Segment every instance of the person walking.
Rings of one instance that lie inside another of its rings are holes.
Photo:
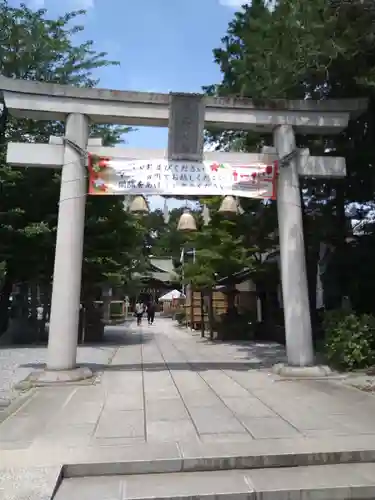
[[[155,311],[156,307],[154,302],[155,301],[151,300],[148,305],[147,310],[147,314],[148,324],[151,325],[153,324],[155,316]]]
[[[135,313],[137,320],[137,325],[140,326],[141,324],[142,319],[144,311],[144,305],[140,302],[138,301],[135,306]]]

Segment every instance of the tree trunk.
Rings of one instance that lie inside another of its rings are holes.
[[[336,231],[337,229],[336,238],[336,257],[338,261],[337,285],[340,295],[338,302],[341,306],[343,296],[349,295],[348,288],[346,252],[346,235],[347,231],[345,209],[345,187],[342,182],[337,184],[336,191]]]
[[[43,308],[43,320],[45,324],[48,321],[50,316],[51,290],[49,285],[45,284],[41,285],[41,301]]]
[[[37,283],[33,282],[32,282],[30,286],[31,303],[30,304],[30,319],[34,322],[37,318],[38,297],[38,287]]]
[[[97,308],[93,303],[101,299],[101,288],[87,281],[82,285],[81,298],[82,309],[80,309],[80,316],[78,336],[79,342],[82,343],[86,342],[88,343],[101,341],[104,333],[104,324],[102,320],[103,316],[102,308]]]
[[[8,327],[9,320],[9,316],[10,298],[12,292],[14,281],[13,275],[11,271],[7,271],[2,287],[0,295],[0,335],[6,331]]]
[[[237,293],[235,288],[234,288],[227,293],[227,307],[228,313],[232,313],[235,309],[235,303],[236,293]]]
[[[257,291],[256,295],[256,299],[257,323],[263,323],[264,319],[264,315],[265,309],[264,305],[265,303],[265,293],[262,291]]]
[[[25,319],[28,319],[30,310],[28,298],[29,292],[29,287],[28,283],[24,282],[20,284],[20,289],[21,309],[21,317]]]
[[[317,281],[317,277],[319,258],[319,245],[315,244],[318,242],[314,242],[314,245],[310,249],[307,260],[307,272],[308,284],[309,302],[312,316],[316,310],[316,295]]]
[[[213,340],[214,334],[214,328],[213,324],[214,320],[213,313],[213,296],[212,289],[209,290],[208,303],[208,312],[209,324],[210,336],[210,340]]]
[[[201,337],[204,338],[205,334],[205,323],[204,304],[204,293],[202,290],[200,293],[200,300],[201,318]]]
[[[318,316],[316,296],[317,294],[317,277],[318,267],[320,252],[320,245],[316,240],[310,248],[307,260],[307,269],[308,287],[308,291],[310,310],[312,325],[313,335],[315,336],[318,326]]]

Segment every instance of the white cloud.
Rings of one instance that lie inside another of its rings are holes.
[[[239,8],[243,5],[251,2],[244,0],[219,0],[220,5],[227,7],[234,8]]]
[[[94,0],[68,0],[69,8],[76,9],[89,9],[94,8]],[[32,9],[39,9],[41,8],[48,7],[48,5],[51,0],[28,0],[27,2],[27,6]]]
[[[83,9],[87,9],[94,8],[94,0],[71,0],[71,2],[74,6],[75,4],[75,8]]]
[[[95,7],[94,2],[96,0],[68,0],[68,2],[69,8],[74,9],[83,9],[85,10],[92,9]]]

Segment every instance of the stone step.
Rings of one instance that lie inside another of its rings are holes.
[[[375,498],[375,462],[366,464],[348,464],[268,469],[251,469],[223,471],[168,473],[170,474],[123,475],[100,477],[68,478],[63,480],[53,500],[200,500],[331,500],[350,499],[359,500]]]
[[[364,483],[360,482],[357,475],[351,486],[356,487],[356,498],[375,498],[372,486],[375,482],[375,436],[356,436],[321,439],[261,440],[245,443],[198,444],[194,443],[167,443],[155,446],[147,444],[110,446],[76,447],[69,448],[42,446],[19,450],[2,450],[0,454],[0,498],[18,500],[28,498],[38,500],[49,500],[63,478],[63,489],[69,484],[79,484],[80,478],[86,484],[108,484],[116,484],[125,477],[127,485],[135,481],[148,483],[152,477],[165,482],[180,478],[183,484],[184,478],[195,477],[205,484],[212,484],[212,478],[250,477],[253,482],[259,477],[272,477],[272,483],[265,480],[265,484],[275,485],[281,476],[281,491],[286,480],[296,474],[305,477],[304,471],[332,471],[332,476],[343,470],[342,476],[351,481],[352,475],[346,475],[346,471],[355,470],[363,471],[362,477],[370,469],[369,478],[373,481],[367,490],[357,488]],[[234,489],[217,498],[252,498],[249,492],[239,493]],[[340,498],[354,498],[342,496],[337,483],[336,488],[329,500]],[[116,500],[116,496],[108,496],[105,489],[102,498]],[[266,492],[261,500],[272,499],[271,492]],[[194,498],[205,498],[202,492]],[[316,484],[321,487],[319,476]],[[288,500],[301,497],[290,496]],[[215,479],[214,484],[220,485],[219,481]],[[64,498],[60,492],[59,500]],[[325,473],[329,478],[331,473]]]
[[[104,475],[129,474],[142,474],[231,470],[343,464],[354,463],[368,463],[375,462],[375,436],[368,436],[362,435],[358,436],[333,438],[324,440],[318,439],[290,439],[260,440],[249,443],[218,443],[214,444],[192,443],[181,443],[175,446],[166,443],[156,447],[147,445],[129,446],[103,446],[79,451],[79,455],[70,453],[65,457],[63,452],[56,454],[64,465],[64,477],[78,477]]]

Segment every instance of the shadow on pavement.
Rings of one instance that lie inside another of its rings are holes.
[[[105,330],[104,337],[101,342],[87,342],[83,344],[79,344],[78,347],[98,347],[98,348],[111,346],[115,346],[138,345],[147,343],[152,340],[149,335],[140,333],[133,328],[126,325],[119,325],[115,326],[107,326]],[[19,349],[34,349],[47,348],[47,342],[35,342],[30,344],[24,343],[12,343],[0,344],[0,350]]]
[[[131,331],[127,331],[120,333],[114,332],[106,332],[104,338],[103,342],[90,343],[86,343],[78,347],[99,347],[118,346],[120,347],[125,346],[136,345],[140,345],[148,343],[152,341],[152,337],[149,335]]]
[[[278,344],[254,343],[256,344],[250,344],[245,345],[235,344],[238,348],[237,350],[242,353],[251,357],[268,358],[272,358],[278,360],[285,360],[286,354],[284,346]]]
[[[111,365],[92,363],[81,363],[78,365],[90,368],[93,372],[114,371],[141,371],[150,372],[173,371],[190,371],[195,372],[215,370],[222,370],[245,371],[262,369],[266,368],[270,368],[280,360],[270,359],[271,360],[236,362],[185,362],[155,363],[148,363],[143,365],[139,363],[131,364],[125,364]],[[45,364],[32,363],[19,365],[24,368],[41,369],[45,368]]]

